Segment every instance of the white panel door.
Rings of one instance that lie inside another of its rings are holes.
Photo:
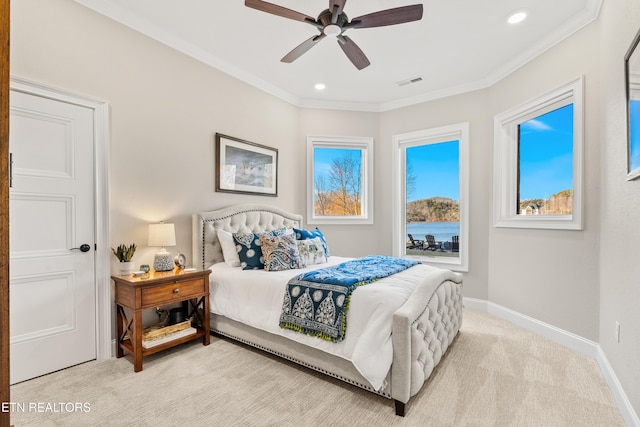
[[[10,196],[10,380],[12,384],[45,374],[96,358],[95,244],[94,181],[94,134],[93,109],[12,90],[10,96],[10,151],[12,155],[12,174]]]

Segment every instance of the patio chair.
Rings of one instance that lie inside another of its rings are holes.
[[[409,241],[406,249],[425,249],[423,248],[424,244],[424,241],[415,239],[413,238],[412,234],[408,234]]]
[[[440,242],[436,242],[434,236],[432,235],[425,235],[425,237],[427,245],[425,249],[427,250],[431,250],[433,251],[441,249],[441,244]]]
[[[459,237],[457,234],[456,236],[452,236],[452,252],[459,252]]]

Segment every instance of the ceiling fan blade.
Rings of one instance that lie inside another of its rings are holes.
[[[336,24],[339,16],[343,11],[344,7],[346,3],[346,0],[330,0],[329,3],[329,9],[332,13],[332,18],[331,22],[332,24]]]
[[[299,12],[277,5],[260,0],[245,0],[245,6],[251,8],[275,15],[299,21],[311,23],[315,23],[315,18],[309,16]]]
[[[384,10],[354,18],[353,18],[348,26],[355,28],[365,28],[385,26],[410,22],[420,20],[423,15],[423,4],[416,4]]]
[[[325,37],[325,35],[321,33],[308,39],[299,45],[282,58],[280,62],[290,63],[294,61],[309,50]]]
[[[345,54],[358,70],[365,68],[371,64],[368,59],[360,48],[349,37],[345,36],[339,36],[337,39],[340,46]]]

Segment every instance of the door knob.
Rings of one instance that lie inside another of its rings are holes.
[[[79,250],[82,252],[88,252],[91,248],[92,247],[88,244],[83,244],[78,248],[72,248],[69,250]]]

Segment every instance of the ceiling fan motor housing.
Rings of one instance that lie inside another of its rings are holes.
[[[333,14],[328,8],[318,15],[317,21],[324,27],[332,24],[332,18]],[[337,20],[335,24],[341,28],[347,23],[349,22],[347,15],[343,11],[337,18]]]

